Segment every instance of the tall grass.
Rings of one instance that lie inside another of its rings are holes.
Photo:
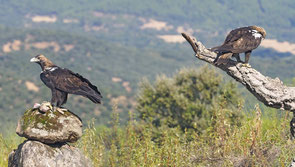
[[[224,116],[226,111],[220,110],[214,117],[216,124],[208,129],[204,134],[190,133],[184,133],[176,128],[159,128],[156,134],[151,125],[142,124],[132,119],[131,119],[126,127],[122,128],[117,124],[118,115],[113,118],[113,127],[100,129],[92,127],[92,124],[86,129],[83,137],[77,144],[93,162],[97,166],[237,166],[241,165],[246,166],[288,166],[295,154],[292,148],[294,148],[294,142],[290,140],[289,134],[289,125],[290,117],[288,112],[282,116],[276,113],[278,111],[272,111],[262,114],[257,105],[254,110],[248,113],[241,126],[232,128]]]
[[[18,145],[25,140],[23,139],[25,138],[18,137],[13,131],[12,133],[4,137],[3,134],[0,133],[0,167],[3,167],[8,166],[8,157],[11,152],[15,149],[17,149]]]
[[[159,129],[155,130],[153,126],[133,119],[133,114],[130,112],[130,119],[127,126],[120,126],[118,112],[113,112],[112,127],[96,127],[93,120],[90,122],[81,139],[74,145],[80,148],[88,158],[92,160],[94,166],[102,167],[107,166],[113,167],[118,166],[126,166],[131,167],[144,166],[148,167],[153,166],[234,166],[288,166],[295,154],[293,150],[295,143],[289,138],[289,125],[290,117],[288,112],[282,116],[277,114],[277,111],[272,111],[262,114],[258,106],[254,110],[248,113],[243,121],[241,126],[231,127],[224,115],[227,111],[223,110],[218,111],[214,117],[216,123],[202,134],[183,132],[177,128],[169,128],[163,127]],[[4,137],[0,134],[0,166],[7,166],[8,154],[24,140],[15,136],[11,137]]]

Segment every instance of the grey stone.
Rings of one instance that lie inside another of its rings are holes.
[[[71,112],[66,109],[62,109],[58,108],[54,109],[49,105],[46,111],[44,109],[44,105],[48,105],[48,103],[42,103],[40,108],[33,108],[26,111],[23,116],[18,122],[16,132],[19,136],[24,137],[28,139],[40,141],[48,144],[68,142],[76,142],[82,135],[82,123],[80,118]],[[39,111],[41,107],[42,111]]]
[[[17,150],[13,151],[9,156],[9,162],[8,167],[92,167],[91,161],[90,161],[81,153],[79,149],[74,147],[67,144],[49,144],[51,145],[44,144],[38,141],[32,141],[28,140],[19,145]]]

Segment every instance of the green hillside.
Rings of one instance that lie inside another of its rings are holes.
[[[102,105],[96,106],[86,99],[75,96],[70,96],[66,107],[79,115],[86,121],[93,117],[97,119],[97,123],[107,124],[110,116],[110,110],[114,104],[118,104],[118,111],[122,112],[120,121],[124,122],[127,118],[127,111],[134,110],[135,100],[137,92],[138,83],[144,76],[152,80],[159,74],[164,73],[170,75],[182,67],[195,66],[199,67],[204,64],[193,57],[193,53],[188,43],[171,43],[160,38],[161,35],[178,35],[183,31],[190,32],[194,35],[208,47],[220,44],[229,30],[241,26],[257,24],[264,27],[268,33],[267,38],[272,38],[284,41],[295,42],[294,2],[290,0],[279,2],[273,0],[227,1],[220,0],[200,1],[141,1],[123,0],[83,1],[79,0],[69,1],[44,1],[40,6],[40,1],[32,0],[21,1],[1,1],[0,12],[0,97],[0,126],[14,124],[21,114],[35,103],[50,99],[50,90],[39,80],[40,67],[28,62],[31,57],[41,53],[45,55],[59,66],[68,68],[88,78],[100,88],[104,97]],[[290,53],[281,53],[261,47],[253,52],[250,62],[252,66],[266,75],[279,78],[290,83],[295,76],[293,72],[295,61],[294,56]],[[258,102],[253,96],[248,94],[246,107]],[[241,88],[242,93],[247,91]]]
[[[226,32],[233,28],[248,25],[259,25],[264,27],[268,33],[268,38],[273,38],[295,42],[295,27],[294,12],[295,3],[291,0],[278,1],[274,0],[258,0],[236,1],[232,0],[226,1],[222,0],[196,1],[185,0],[185,1],[158,0],[145,1],[123,0],[105,0],[99,1],[91,0],[86,2],[82,0],[64,1],[56,1],[58,0],[40,2],[36,0],[25,0],[20,3],[17,1],[2,1],[0,9],[1,19],[0,17],[1,24],[20,27],[31,28],[41,27],[42,28],[52,28],[84,33],[87,28],[94,26],[98,27],[102,26],[103,28],[99,30],[87,30],[87,33],[94,34],[105,39],[112,39],[124,43],[139,44],[150,44],[150,38],[147,37],[159,33],[175,33],[178,26],[182,26],[186,28],[192,28],[195,33],[208,35],[216,37],[220,39],[223,38]],[[152,19],[166,22],[174,28],[158,31],[148,29],[142,32],[139,27],[143,24],[143,19]],[[31,20],[36,15],[57,17],[55,22],[35,22]],[[135,36],[147,38],[142,42],[134,41]],[[217,42],[203,35],[203,39],[213,43]],[[65,23],[65,19],[74,21]]]

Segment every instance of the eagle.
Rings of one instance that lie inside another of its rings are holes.
[[[256,49],[260,44],[263,38],[264,40],[266,36],[266,32],[262,27],[256,26],[249,26],[247,27],[243,27],[232,30],[227,36],[223,44],[220,46],[215,47],[210,49],[212,51],[218,53],[218,55],[214,62],[216,64],[222,64],[226,63],[229,58],[234,57],[235,57],[238,62],[242,62],[240,58],[239,53],[245,53],[245,59],[244,66],[248,67],[252,67],[248,64],[252,50]]]
[[[51,105],[55,107],[60,107],[67,102],[68,94],[80,95],[89,99],[94,103],[101,103],[102,96],[100,92],[96,86],[92,84],[89,80],[77,73],[75,73],[68,69],[59,67],[51,62],[50,60],[43,55],[38,55],[34,57],[29,61],[36,63],[40,65],[42,70],[40,76],[42,81],[47,87],[51,89],[52,96],[51,101]]]

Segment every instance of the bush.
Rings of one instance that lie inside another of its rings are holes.
[[[217,123],[211,121],[213,117],[217,115],[221,110],[225,110],[224,114],[225,118],[229,120],[230,125],[239,125],[242,114],[240,109],[241,103],[241,99],[238,95],[236,85],[231,82],[223,82],[222,77],[215,71],[206,67],[204,67],[199,70],[195,69],[189,69],[185,68],[176,73],[174,77],[170,78],[164,75],[157,77],[156,81],[152,84],[146,79],[141,82],[139,88],[139,94],[137,100],[138,104],[137,109],[140,114],[139,117],[145,121],[151,123],[156,127],[167,126],[171,128],[179,126],[183,131],[186,129],[201,132],[208,128],[213,123]]]

